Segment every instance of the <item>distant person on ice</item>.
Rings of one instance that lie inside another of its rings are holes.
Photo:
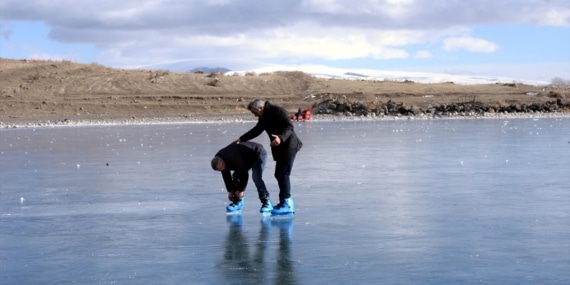
[[[262,177],[263,170],[266,162],[267,153],[261,144],[253,142],[244,142],[239,144],[233,143],[218,151],[212,160],[211,165],[214,170],[220,171],[228,194],[228,199],[232,202],[226,208],[227,213],[238,212],[242,210],[244,203],[244,194],[248,181],[249,175],[248,171],[252,169],[252,179],[257,188],[258,194],[262,204],[260,212],[268,215],[272,209],[266,206],[269,195]]]
[[[274,176],[277,180],[279,188],[279,204],[273,207],[272,215],[285,215],[294,213],[294,205],[291,193],[290,175],[296,155],[303,145],[301,141],[295,133],[293,124],[287,111],[281,107],[259,99],[253,99],[246,108],[258,118],[258,122],[253,128],[241,136],[235,141],[238,143],[246,142],[258,136],[264,131],[269,135],[272,156],[276,163]],[[267,207],[271,206],[269,196],[267,196]]]

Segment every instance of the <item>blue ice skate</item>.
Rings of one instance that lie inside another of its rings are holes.
[[[273,209],[273,207],[272,202],[268,199],[266,199],[265,203],[264,201],[260,209],[260,213],[264,216],[270,216]]]
[[[240,213],[244,205],[244,198],[245,200],[244,196],[241,200],[236,203],[234,202],[226,206],[226,211],[229,215],[230,214]]]
[[[292,198],[287,198],[284,202],[279,204],[275,206],[271,212],[272,217],[273,216],[283,216],[285,217],[294,215],[294,203]]]

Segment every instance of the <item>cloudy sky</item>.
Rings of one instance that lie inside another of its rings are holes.
[[[64,59],[84,63],[97,63],[112,67],[131,67],[167,63],[183,62],[186,68],[223,66],[235,70],[250,70],[269,65],[292,65],[315,64],[348,69],[352,68],[403,71],[413,71],[493,76],[549,81],[555,77],[570,79],[570,0],[284,0],[280,1],[258,0],[33,0],[0,0],[0,57],[19,59]]]

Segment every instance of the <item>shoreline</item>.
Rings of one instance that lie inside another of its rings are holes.
[[[536,86],[514,83],[505,83],[462,85],[451,82],[431,83],[401,82],[389,80],[377,81],[362,80],[323,79],[298,71],[266,73],[253,76],[223,76],[212,74],[181,72],[158,72],[146,70],[128,70],[108,68],[95,64],[82,64],[66,61],[14,60],[0,59],[0,129],[31,127],[104,125],[128,125],[176,123],[249,122],[257,119],[244,107],[251,99],[258,98],[272,102],[291,112],[311,108],[313,112],[312,121],[390,120],[394,119],[495,118],[570,116],[570,89],[565,86]]]
[[[238,113],[234,114],[207,114],[176,116],[147,116],[135,118],[129,117],[95,117],[97,116],[72,119],[54,117],[32,118],[6,118],[0,119],[0,129],[42,128],[57,127],[105,126],[128,126],[166,124],[194,124],[217,123],[240,123],[255,122],[258,120],[252,114],[246,113]],[[312,118],[307,122],[339,121],[378,121],[401,120],[434,120],[457,119],[529,119],[552,118],[570,118],[570,113],[564,112],[554,112],[552,113],[488,113],[472,115],[462,114],[447,116],[403,116],[386,115],[380,116],[373,115],[363,116],[349,116],[342,114],[313,114]],[[301,123],[302,121],[293,121]]]

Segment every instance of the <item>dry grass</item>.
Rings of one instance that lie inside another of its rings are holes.
[[[205,114],[231,114],[246,113],[245,106],[252,98],[266,99],[283,106],[291,111],[296,111],[298,107],[307,108],[326,99],[335,99],[348,102],[361,102],[365,105],[384,104],[390,100],[408,105],[423,107],[433,103],[446,104],[475,101],[490,104],[525,104],[540,103],[558,98],[569,98],[570,89],[503,84],[475,85],[462,85],[450,83],[420,84],[409,82],[341,80],[330,80],[315,78],[302,72],[281,72],[257,74],[249,73],[245,76],[214,76],[196,73],[178,73],[165,70],[128,70],[107,68],[98,64],[79,64],[67,61],[12,60],[0,59],[0,118],[68,117],[87,116],[181,116]],[[217,80],[216,84],[212,84],[212,80]]]

